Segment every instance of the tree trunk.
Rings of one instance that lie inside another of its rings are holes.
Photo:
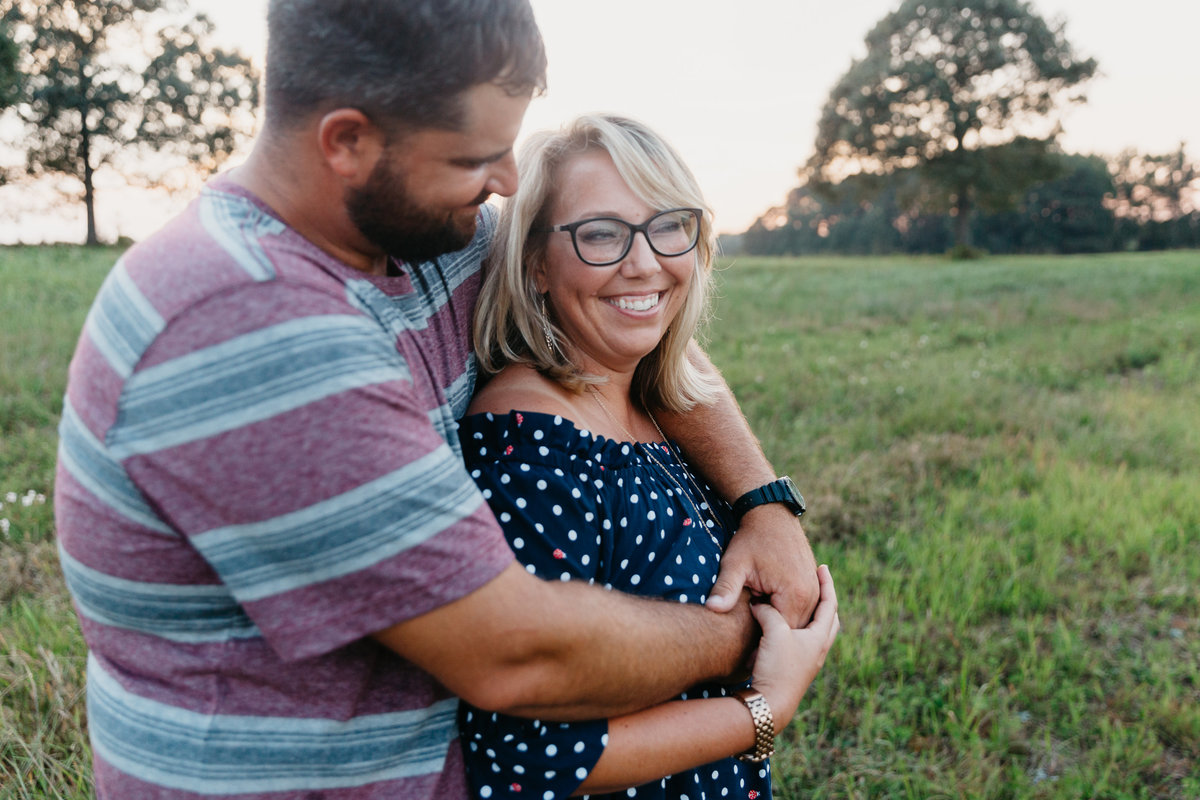
[[[90,162],[90,134],[87,124],[87,116],[86,111],[82,114],[81,135],[81,157],[83,164],[84,198],[87,223],[87,232],[86,245],[95,246],[99,244],[96,229],[94,202],[93,168]]]
[[[957,195],[955,206],[956,212],[954,226],[954,237],[956,249],[964,249],[970,246],[970,234],[969,225],[972,206],[969,186],[960,186]]]

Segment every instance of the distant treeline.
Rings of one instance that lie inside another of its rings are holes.
[[[1182,146],[1174,153],[1154,157],[1127,151],[1114,158],[1061,154],[1052,156],[1055,177],[1034,184],[1014,202],[981,204],[968,223],[970,252],[1011,253],[1073,253],[1200,248],[1200,182],[1195,164],[1188,161]],[[785,205],[768,211],[742,234],[723,240],[725,252],[761,255],[943,253],[955,248],[955,218],[953,210],[938,208],[915,171],[898,171],[886,176],[853,176],[821,191],[805,186],[793,189]]]

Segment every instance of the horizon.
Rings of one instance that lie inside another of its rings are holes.
[[[601,11],[555,0],[531,0],[546,43],[549,65],[549,92],[531,103],[517,144],[532,131],[557,125],[581,112],[612,111],[640,118],[673,143],[694,172],[715,212],[719,231],[737,234],[783,201],[798,183],[797,170],[810,156],[818,117],[832,85],[865,50],[864,37],[879,19],[899,6],[899,0],[848,0],[832,9],[794,0],[745,0],[733,7],[719,0],[697,0],[682,14],[675,5],[612,0]],[[1065,112],[1060,146],[1066,152],[1112,156],[1131,148],[1146,155],[1173,152],[1182,143],[1200,145],[1200,105],[1185,100],[1195,93],[1189,82],[1200,74],[1200,60],[1189,53],[1191,32],[1200,28],[1200,4],[1179,0],[1146,0],[1132,17],[1129,5],[1112,0],[1033,0],[1032,9],[1050,21],[1064,20],[1067,39],[1079,55],[1098,59],[1098,76],[1085,86],[1088,103]],[[97,216],[103,238],[142,238],[184,207],[195,191],[176,194],[124,189],[112,174],[97,186]],[[23,185],[0,187],[0,242],[43,240],[82,240],[82,203],[36,222],[21,211],[52,200],[33,196],[46,188]],[[261,66],[265,43],[265,0],[192,0],[191,10],[208,15],[216,27],[215,41],[241,50]],[[673,98],[642,90],[655,75],[681,68],[688,79]],[[243,152],[230,160],[226,170],[244,158]]]

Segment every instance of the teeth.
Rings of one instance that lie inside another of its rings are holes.
[[[645,311],[654,308],[658,303],[661,297],[661,293],[638,299],[617,298],[608,302],[623,310]]]

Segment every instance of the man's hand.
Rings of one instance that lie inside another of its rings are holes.
[[[808,625],[818,600],[820,591],[814,555],[797,517],[782,504],[774,503],[756,507],[745,514],[721,561],[719,576],[707,602],[708,609],[725,613],[734,608],[743,586],[758,595],[770,596],[772,605],[779,610],[793,629]]]

